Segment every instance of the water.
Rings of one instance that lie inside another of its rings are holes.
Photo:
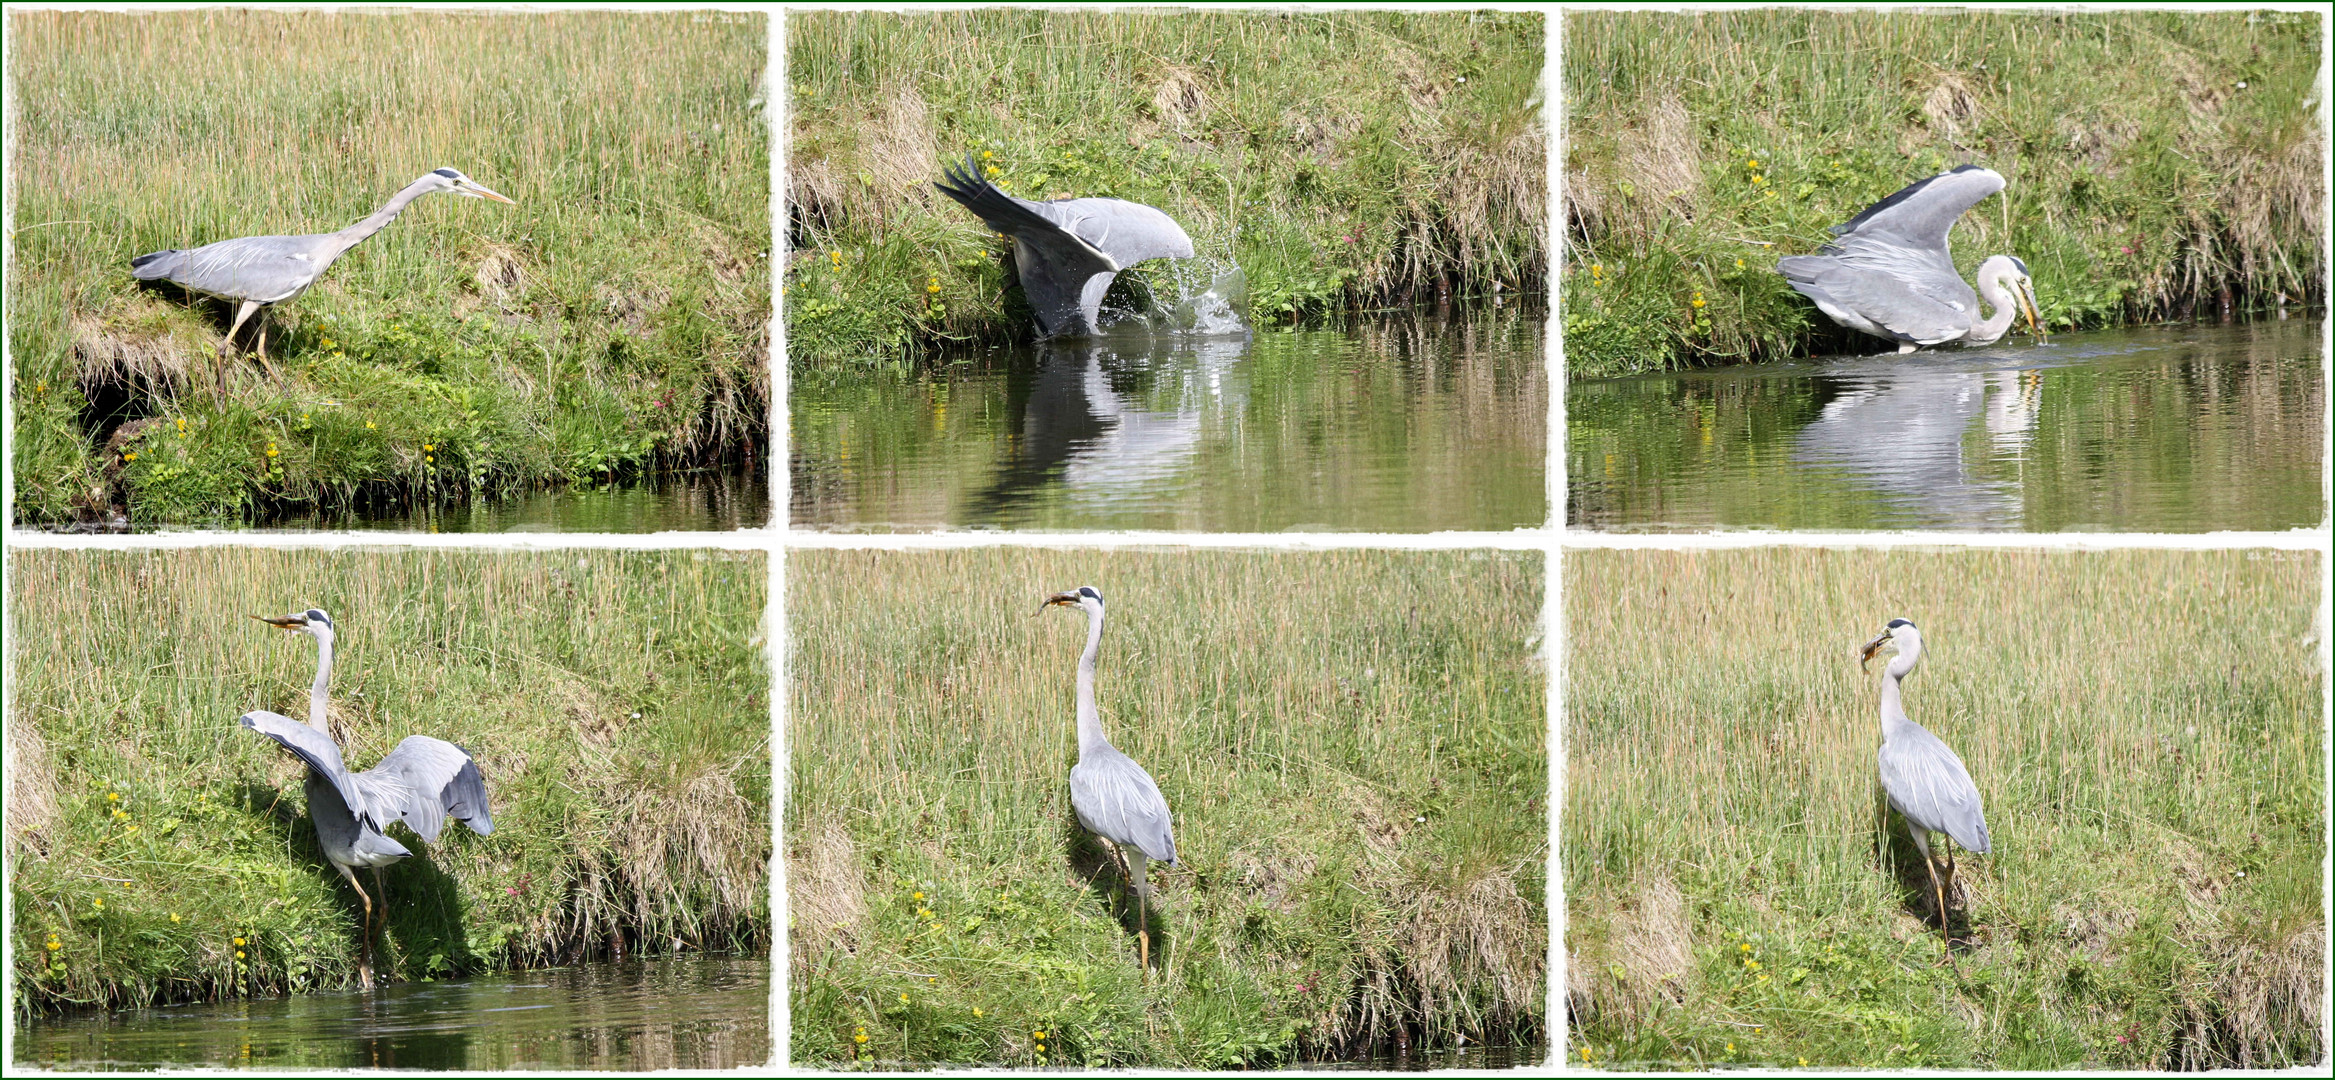
[[[770,967],[768,960],[695,956],[670,959],[604,963],[440,982],[395,984],[373,992],[320,993],[251,1001],[105,1012],[19,1022],[13,1060],[20,1065],[79,1070],[144,1070],[178,1066],[286,1070],[377,1068],[440,1070],[718,1070],[763,1065],[774,1057],[769,1015]]]
[[[1575,526],[1615,530],[1742,528],[2184,532],[2286,529],[2320,522],[2325,392],[2320,323],[2299,320],[2230,325],[2155,327],[2062,335],[2041,346],[2025,341],[1972,350],[1941,349],[1902,356],[1846,357],[1572,383],[1567,396],[1568,517]]]
[[[1121,333],[1098,339],[984,350],[927,363],[798,371],[790,389],[793,453],[791,520],[800,528],[865,531],[958,528],[1095,530],[1144,529],[1217,532],[1506,530],[1545,523],[1548,388],[1543,314],[1506,308],[1442,317],[1422,312],[1362,319],[1334,329],[1271,330],[1239,335]]]
[[[350,529],[448,533],[561,532],[643,533],[674,531],[726,531],[770,525],[771,495],[760,471],[675,473],[637,484],[537,491],[505,499],[480,499],[446,508],[402,506],[348,513],[291,515],[267,522],[266,529],[298,531]]]

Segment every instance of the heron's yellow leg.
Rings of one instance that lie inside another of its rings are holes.
[[[335,867],[358,894],[362,904],[362,915],[359,970],[361,987],[369,992],[373,984],[372,976],[370,927],[373,904],[370,897],[362,888],[353,872],[346,866],[334,862]]]

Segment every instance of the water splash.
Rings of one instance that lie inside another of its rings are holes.
[[[1162,270],[1147,273],[1143,279],[1144,289],[1131,306],[1110,305],[1106,327],[1112,334],[1132,330],[1161,334],[1210,337],[1247,336],[1251,331],[1244,318],[1249,298],[1244,270],[1229,257],[1204,255],[1189,259],[1169,261]]]

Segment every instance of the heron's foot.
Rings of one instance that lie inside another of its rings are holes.
[[[1147,929],[1139,929],[1138,933],[1139,947],[1139,961],[1141,969],[1147,974],[1149,970],[1149,937]]]

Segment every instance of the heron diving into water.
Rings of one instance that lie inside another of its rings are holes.
[[[1095,696],[1096,663],[1105,617],[1104,601],[1096,589],[1084,585],[1075,591],[1054,594],[1040,607],[1073,606],[1086,612],[1089,626],[1086,646],[1077,668],[1077,727],[1080,758],[1070,773],[1071,803],[1080,825],[1100,838],[1108,849],[1124,859],[1127,879],[1134,885],[1138,900],[1139,963],[1148,971],[1148,861],[1157,860],[1174,867],[1176,858],[1169,808],[1155,781],[1142,766],[1110,744],[1103,734]]]
[[[2000,340],[2021,313],[2034,334],[2043,336],[2028,268],[2017,256],[1990,256],[1977,269],[1978,293],[1956,271],[1947,239],[1951,227],[1971,206],[2005,188],[2001,174],[1977,166],[1965,165],[1905,187],[1831,230],[1836,237],[1816,254],[1781,258],[1776,266],[1790,284],[1839,325],[1895,343],[1902,355],[1920,347],[1952,343],[1981,346]],[[1994,310],[1982,320],[1979,315],[1980,294]]]
[[[243,237],[183,250],[163,250],[139,256],[131,261],[133,275],[140,281],[162,280],[240,305],[221,347],[223,357],[231,354],[235,336],[258,309],[293,299],[310,287],[341,255],[394,221],[409,203],[426,194],[445,192],[508,203],[515,202],[451,168],[438,168],[407,185],[374,213],[338,232],[304,235]],[[264,323],[258,330],[257,351],[262,364],[266,364]]]
[[[476,763],[459,746],[427,736],[407,736],[371,770],[350,773],[328,728],[328,687],[334,652],[334,624],[324,611],[313,609],[282,617],[251,616],[276,627],[311,635],[318,642],[319,658],[306,724],[270,711],[244,713],[238,723],[273,739],[304,761],[308,768],[304,789],[319,843],[329,861],[358,893],[364,909],[360,979],[366,989],[372,988],[371,941],[373,901],[359,883],[352,869],[369,866],[386,903],[381,867],[413,854],[383,831],[391,821],[401,821],[423,840],[434,843],[449,816],[484,836],[493,831],[486,789]]]
[[[1195,250],[1186,232],[1166,213],[1150,206],[1113,198],[1079,198],[1037,202],[1006,195],[985,179],[977,161],[969,157],[963,166],[946,170],[947,181],[933,185],[980,218],[989,228],[1011,238],[1020,283],[1037,320],[1041,337],[1090,336],[1099,332],[1100,304],[1120,270],[1153,258],[1192,258]]]
[[[1902,706],[1901,683],[1918,665],[1922,652],[1921,634],[1910,620],[1896,617],[1860,651],[1861,667],[1886,646],[1895,653],[1886,667],[1879,699],[1883,741],[1878,754],[1878,774],[1890,806],[1905,818],[1911,838],[1923,857],[1935,895],[1941,933],[1948,933],[1946,898],[1955,870],[1950,846],[1940,845],[1946,855],[1945,876],[1941,885],[1937,863],[1930,852],[1929,833],[1941,832],[1972,853],[1987,854],[1991,847],[1980,795],[1962,761],[1943,741],[1907,717]]]

